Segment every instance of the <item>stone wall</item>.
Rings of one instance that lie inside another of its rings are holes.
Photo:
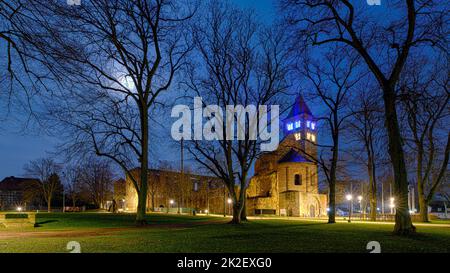
[[[313,163],[304,163],[286,162],[278,165],[278,184],[280,192],[285,191],[291,190],[305,192],[318,193],[318,186],[317,165]],[[295,176],[296,174],[300,175],[301,179],[301,185],[295,185]],[[287,181],[285,180],[287,176]]]
[[[279,214],[282,214],[281,210],[285,210],[286,216],[300,216],[300,199],[299,192],[293,191],[286,191],[288,192],[284,192],[280,193],[280,210]]]

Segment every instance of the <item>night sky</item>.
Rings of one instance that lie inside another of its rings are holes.
[[[6,120],[0,119],[0,180],[8,176],[24,176],[23,166],[31,160],[47,156],[51,154],[57,153],[56,146],[60,140],[55,137],[50,136],[43,133],[44,128],[40,128],[35,122],[32,126],[27,126],[27,113],[14,109],[11,115],[8,115]],[[171,163],[174,168],[179,166],[180,145],[170,138],[170,126],[167,126],[167,118],[170,117],[170,108],[162,112],[166,114],[160,116],[162,126],[156,124],[150,133],[153,140],[150,145],[150,152],[151,160],[163,160]],[[257,14],[257,18],[262,24],[267,23],[269,24],[277,20],[276,1],[268,0],[228,0],[243,8],[253,9]],[[382,1],[382,6],[368,6],[365,1],[357,0],[359,1],[351,1],[360,9],[368,9],[369,15],[378,18],[387,18],[391,16],[395,17],[400,16],[390,6],[388,2]],[[307,102],[314,114],[320,114],[322,108],[312,102]],[[293,92],[307,88],[301,81]],[[191,166],[194,170],[193,162],[187,158],[186,166]],[[171,96],[176,96],[178,90],[172,90]],[[0,49],[5,48],[0,42]],[[118,175],[122,175],[118,167]],[[5,60],[0,59],[0,65]],[[164,150],[159,148],[164,146]]]
[[[11,176],[23,176],[24,172],[23,168],[25,164],[31,160],[47,156],[55,151],[55,147],[58,143],[58,139],[47,135],[43,134],[41,129],[35,125],[30,128],[26,127],[26,122],[27,117],[22,115],[20,111],[15,111],[14,116],[8,116],[7,120],[0,120],[0,182],[4,177]],[[275,8],[271,0],[229,0],[244,8],[251,8],[255,10],[262,21],[271,22],[275,15]],[[179,145],[169,145],[173,151],[168,153],[166,148],[163,154],[152,149],[152,155],[160,159],[173,162],[175,166],[178,166]],[[170,133],[170,127],[168,127],[165,133],[163,130],[157,137],[162,138]],[[170,111],[166,112],[170,115]]]

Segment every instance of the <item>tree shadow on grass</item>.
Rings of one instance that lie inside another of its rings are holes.
[[[45,220],[47,221],[37,222],[36,222],[34,227],[43,227],[41,226],[49,223],[60,222],[57,220]]]

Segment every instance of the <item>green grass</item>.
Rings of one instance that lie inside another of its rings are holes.
[[[82,252],[321,252],[368,252],[365,247],[369,241],[380,241],[382,252],[450,252],[450,228],[445,226],[439,227],[431,227],[422,226],[418,227],[418,235],[411,237],[400,237],[392,235],[392,225],[341,223],[330,225],[320,222],[266,219],[260,220],[254,220],[239,226],[230,225],[225,223],[223,218],[217,217],[152,214],[147,217],[151,226],[144,228],[134,228],[134,215],[128,214],[119,215],[95,213],[67,213],[65,214],[37,214],[37,221],[41,227],[23,230],[27,234],[36,231],[45,231],[48,235],[36,237],[25,236],[13,238],[1,238],[1,232],[12,232],[5,229],[0,231],[0,252],[67,252],[66,246],[69,241],[77,241],[81,244]],[[76,235],[46,236],[61,231],[92,231],[109,227],[125,229],[105,234]]]

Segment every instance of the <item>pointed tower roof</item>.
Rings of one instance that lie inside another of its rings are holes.
[[[286,118],[287,119],[297,116],[301,114],[307,114],[312,116],[312,112],[311,111],[307,105],[302,95],[300,93],[296,98],[294,103],[289,114]]]

